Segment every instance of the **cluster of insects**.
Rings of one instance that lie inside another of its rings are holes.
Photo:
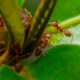
[[[39,41],[39,42],[35,49],[35,56],[37,56],[41,55],[42,51],[43,52],[47,45],[48,46],[49,44],[48,40],[49,42],[49,40],[52,36],[52,34],[46,33],[47,32],[43,33],[43,34],[40,40]],[[22,22],[25,26],[25,32],[30,31],[29,30],[29,28],[27,28],[31,26],[31,23],[33,18],[29,11],[26,9],[22,9],[20,12],[20,17],[21,15]],[[60,25],[56,22],[53,22],[51,25],[59,32],[61,32],[65,34],[65,36],[70,37],[72,35],[70,31],[64,30],[62,30]],[[14,45],[14,47],[13,45],[11,50],[13,51],[13,56],[14,54],[15,53],[19,52],[22,50],[18,47],[21,47],[17,44]],[[4,47],[5,43],[2,42],[0,45],[0,53],[1,53],[6,49]],[[1,17],[0,18],[0,25],[1,27],[4,26],[4,23]],[[16,49],[17,51],[18,52],[15,51]],[[25,34],[26,34],[27,33],[25,33]]]
[[[49,40],[52,36],[52,34],[47,33],[43,33],[43,35],[40,40],[36,48],[35,49],[35,56],[39,56],[43,51],[46,47],[47,46],[49,45]],[[32,19],[33,18],[29,11],[26,9],[20,11],[22,12],[20,13],[22,18],[22,21],[26,27],[30,26],[28,27],[30,27]],[[61,26],[56,22],[52,22],[51,26],[52,25],[58,32],[61,32],[65,34],[65,36],[70,37],[72,36],[72,33],[70,31],[61,29]],[[25,29],[27,30],[28,28]]]
[[[26,53],[28,58],[28,54],[30,57],[33,53],[34,51],[35,53],[35,55],[36,57],[41,55],[41,54],[44,50],[49,44],[49,41],[52,36],[52,34],[45,32],[44,31],[46,25],[49,19],[55,5],[56,1],[57,0],[48,0],[50,1],[46,0],[42,0],[44,1],[41,1],[41,3],[34,17],[34,19],[30,12],[26,9],[21,9],[20,14],[23,25],[24,23],[25,29],[25,37],[23,46],[23,50],[22,52],[20,46],[17,42],[15,45],[10,45],[10,51],[11,57],[9,54],[9,59],[13,61],[10,63],[15,64],[18,62],[16,61],[20,61],[18,59],[23,57],[26,56]],[[65,30],[61,29],[61,27],[58,23],[54,22],[51,24],[58,32],[61,32],[65,34],[65,36],[70,37],[72,35],[70,31]],[[4,47],[5,43],[0,43],[0,54],[4,52],[3,51],[6,49]],[[4,23],[1,16],[0,17],[0,27],[4,26]]]
[[[44,33],[39,41],[39,42],[36,48],[35,49],[35,56],[39,56],[43,51],[45,47],[49,45],[48,42],[52,35],[48,33]],[[33,17],[32,16],[28,10],[26,9],[22,10],[21,10],[20,14],[22,18],[22,22],[23,22],[26,28],[26,32],[28,29],[27,27],[29,26],[30,28],[31,24],[31,21]]]

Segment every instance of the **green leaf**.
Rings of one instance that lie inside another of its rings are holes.
[[[61,21],[69,18],[72,17],[76,16],[80,14],[80,5],[79,7],[80,3],[79,5],[80,0],[57,0],[57,4],[54,11],[53,10],[52,16],[50,20],[51,21],[55,21],[53,20],[57,21]],[[25,7],[30,11],[32,15],[34,15],[41,0],[25,0],[25,2],[23,6],[24,7]],[[64,5],[64,3],[65,3],[65,4]]]
[[[33,16],[34,16],[39,4],[40,4],[41,0],[25,0],[24,5],[23,3],[23,8],[24,8],[28,9]]]
[[[16,0],[17,4],[21,7],[22,7],[25,0]]]
[[[52,47],[45,51],[47,52],[43,53],[45,54],[41,56],[40,59],[39,59],[36,61],[30,64],[27,64],[26,67],[29,72],[30,72],[30,76],[34,77],[33,78],[33,80],[80,80],[80,46],[78,45],[73,45],[63,44],[65,45],[60,45]]]
[[[4,66],[0,67],[0,80],[24,80],[26,79],[17,73],[15,73],[17,72],[11,69],[9,69],[11,68],[7,66]]]
[[[13,0],[0,0],[0,8],[1,14],[4,19],[5,23],[7,23],[7,28],[13,40],[13,43],[19,42],[21,46],[22,47],[24,40],[24,36],[25,30],[23,25],[21,21],[20,14],[19,16],[20,8],[15,4],[17,3]]]
[[[54,11],[52,15],[52,18],[49,20],[54,21],[54,20],[57,21],[62,21],[71,17],[73,17],[79,15],[80,15],[80,8],[79,4],[80,0],[58,0],[58,2]]]

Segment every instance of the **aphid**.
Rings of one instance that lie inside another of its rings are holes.
[[[55,29],[60,32],[63,32],[65,36],[70,37],[72,36],[72,33],[70,31],[66,30],[62,30],[60,25],[56,22],[54,22],[53,21],[52,26],[54,26]]]

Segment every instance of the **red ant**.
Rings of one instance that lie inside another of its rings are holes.
[[[52,25],[52,27],[53,25],[55,29],[60,32],[64,32],[63,31],[60,26],[57,22],[53,22]]]
[[[63,31],[65,35],[65,36],[70,37],[72,36],[72,33],[69,31],[65,30]]]
[[[23,22],[25,26],[27,26],[31,23],[32,19],[32,14],[31,16],[30,11],[29,13],[27,9],[24,9],[20,11],[20,15],[22,19],[22,23]]]
[[[72,33],[71,32],[66,30],[62,30],[60,25],[56,22],[53,22],[52,25],[57,31],[62,32],[66,35],[64,36],[71,37],[72,35]]]
[[[45,34],[44,34],[40,42],[35,51],[35,56],[39,56],[44,49],[48,44],[48,40],[51,38],[51,34],[47,33]],[[64,36],[71,37],[72,33],[70,31],[62,30],[60,26],[60,25],[55,22],[53,23],[52,24],[57,31],[62,32],[66,35]]]
[[[48,46],[48,42],[51,37],[51,34],[47,33],[44,33],[42,38],[41,39],[41,40],[35,51],[35,56],[39,56],[46,46]]]

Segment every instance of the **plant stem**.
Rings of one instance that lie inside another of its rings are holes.
[[[80,15],[75,17],[74,17],[64,21],[59,24],[61,27],[61,29],[67,29],[72,27],[76,27],[74,25],[80,24]],[[45,30],[45,32],[52,33],[56,33],[58,31],[52,26],[48,26]],[[51,22],[48,24],[51,25],[50,23],[53,23]]]
[[[24,46],[23,47],[23,54],[21,55],[31,53],[32,53],[35,48],[37,45],[42,35],[42,34],[44,31],[47,23],[54,8],[57,0],[41,0],[41,2],[36,12],[33,20],[31,26],[30,31],[29,31],[27,39]],[[30,56],[32,54],[28,55]]]

